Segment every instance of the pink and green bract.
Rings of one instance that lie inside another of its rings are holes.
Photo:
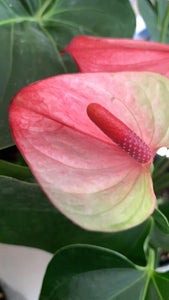
[[[168,117],[169,95],[169,80],[164,76],[158,74],[142,72],[119,72],[115,73],[90,73],[62,75],[46,79],[35,83],[22,89],[12,100],[9,111],[9,116],[12,133],[17,145],[42,188],[54,205],[64,214],[75,223],[89,230],[104,231],[116,231],[126,229],[141,223],[153,212],[156,202],[150,174],[150,167],[156,152],[161,146],[169,146],[169,121]],[[91,103],[95,103],[115,116],[116,120],[120,122],[140,139],[148,148],[150,152],[147,160],[140,162],[125,151],[118,145],[122,135],[114,133],[119,140],[115,141],[103,131],[103,126],[96,126],[89,111]]]

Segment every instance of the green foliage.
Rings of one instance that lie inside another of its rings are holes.
[[[167,220],[161,212],[156,210],[151,218],[141,225],[129,230],[117,233],[103,233],[86,231],[75,225],[56,210],[50,203],[37,184],[25,182],[3,176],[0,176],[0,183],[1,193],[0,198],[1,214],[0,225],[0,242],[25,245],[39,248],[53,252],[58,251],[50,263],[45,276],[40,299],[65,299],[86,299],[86,294],[91,299],[104,299],[117,296],[113,299],[124,299],[124,297],[132,299],[148,299],[146,300],[165,299],[168,287],[169,273],[160,274],[154,271],[155,265],[148,263],[151,262],[150,247],[157,248],[169,249],[169,229]],[[81,243],[81,246],[74,245],[58,250],[60,248],[69,244],[76,244]],[[126,258],[113,251],[115,250],[126,256]],[[140,267],[137,265],[145,266],[147,260],[148,267]],[[106,248],[100,248],[93,245],[95,245]],[[94,282],[91,288],[90,282]],[[129,261],[128,259],[132,260],[134,264]],[[78,289],[73,288],[78,285]],[[99,292],[100,298],[97,298]]]
[[[0,160],[0,176],[6,176],[22,180],[22,181],[35,182],[35,180],[29,168],[25,166],[22,166],[12,163],[2,160]]]
[[[166,217],[160,211],[156,209],[153,214],[153,225],[149,238],[151,246],[152,246],[155,248],[160,248],[169,251],[169,224]]]
[[[152,176],[154,188],[154,190],[157,196],[159,195],[159,197],[164,189],[168,188],[169,176],[168,169],[169,171],[169,159],[165,156],[157,156],[157,158],[154,163],[154,170]]]
[[[140,12],[142,16],[143,17],[148,29],[149,30],[151,39],[158,42],[169,43],[169,5],[168,0],[157,0],[153,1],[149,0],[138,0],[138,4]]]
[[[163,273],[163,274],[153,271],[152,267],[153,259],[154,259],[152,251],[147,266],[142,268],[135,265],[125,257],[113,251],[107,249],[86,245],[77,245],[64,248],[57,252],[49,264],[46,272],[39,300],[51,299],[66,300],[70,299],[77,300],[102,300],[113,299],[120,300],[129,299],[133,300],[137,299],[158,300],[166,300],[168,296],[169,272]]]

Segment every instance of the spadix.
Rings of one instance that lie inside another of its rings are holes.
[[[109,137],[120,147],[136,160],[141,163],[147,163],[151,159],[152,155],[150,147],[133,131],[120,120],[102,106],[96,103],[92,103],[88,105],[87,110],[88,115],[91,120]]]

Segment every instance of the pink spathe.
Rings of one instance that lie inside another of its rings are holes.
[[[75,223],[90,230],[105,231],[116,231],[126,229],[135,226],[145,220],[154,210],[156,199],[154,194],[150,172],[151,162],[158,148],[169,145],[169,127],[168,110],[169,100],[168,96],[169,80],[165,77],[157,74],[140,72],[122,73],[100,73],[61,75],[37,82],[22,89],[12,100],[9,110],[9,118],[13,136],[17,145],[40,185],[54,205],[64,214]],[[152,152],[152,158],[148,163],[144,164],[138,162],[121,149],[92,122],[87,115],[87,106],[93,102],[98,103],[113,114],[140,137],[150,148]]]
[[[133,71],[146,71],[159,73],[165,75],[169,77],[169,45],[159,43],[135,40],[127,39],[121,39],[101,38],[86,36],[76,36],[70,43],[63,52],[68,51],[72,56],[75,61],[81,72],[110,72]]]

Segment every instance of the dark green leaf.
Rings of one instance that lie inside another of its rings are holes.
[[[147,294],[145,300],[167,300],[168,298],[169,277],[169,272],[163,273],[158,273],[154,271],[148,289]]]
[[[156,209],[152,216],[153,216],[154,222],[154,223],[149,239],[150,237],[150,244],[154,247],[163,249],[169,251],[169,227],[167,219],[160,211]]]
[[[67,247],[58,251],[49,264],[46,273],[40,297],[40,300],[50,299],[52,300],[56,299],[61,300],[86,300],[123,299],[139,299],[140,295],[142,292],[142,287],[145,283],[144,273],[142,271],[135,269],[134,265],[124,257],[119,255],[115,252],[102,248],[86,245],[84,246],[79,245],[72,247]]]
[[[169,221],[169,199],[167,199],[165,203],[163,203],[160,207],[160,211],[164,214],[168,221]]]
[[[163,232],[167,234],[169,233],[169,224],[167,218],[157,209],[155,209],[155,210],[152,216],[153,216],[156,226],[158,226],[159,229]]]
[[[135,26],[135,19],[134,14],[131,8],[129,1],[125,0],[121,1],[115,0],[111,1],[107,0],[106,1],[96,0],[77,0],[73,1],[67,0],[63,0],[61,1],[54,1],[54,4],[49,11],[45,14],[44,19],[49,25],[50,29],[51,28],[56,26],[59,27],[58,35],[56,31],[54,32],[58,41],[60,42],[61,35],[67,38],[67,40],[69,33],[73,38],[72,29],[75,33],[75,35],[81,34],[82,35],[109,36],[114,37],[132,37]]]
[[[95,0],[91,1],[73,0],[75,1],[65,0],[60,1],[56,0],[0,0],[0,34],[1,38],[0,59],[0,100],[1,104],[0,115],[0,148],[4,148],[13,144],[8,123],[8,107],[10,100],[19,89],[28,84],[41,79],[61,73],[74,71],[74,67],[68,67],[70,58],[65,60],[60,56],[60,52],[70,41],[74,37],[81,34],[113,36],[117,37],[131,37],[133,33],[135,25],[135,18],[128,0],[121,1],[117,0],[109,1]]]
[[[161,168],[162,168],[167,164],[165,163],[169,160],[168,159],[166,156],[162,156],[156,155],[155,158],[154,163],[153,161],[154,165],[154,171],[153,175],[154,179],[156,176],[157,178],[160,173],[161,175]]]
[[[0,224],[0,242],[5,243],[24,245],[43,249],[53,253],[58,249],[69,244],[80,243],[88,243],[98,245],[118,251],[124,254],[138,264],[145,264],[145,257],[143,249],[144,242],[150,230],[150,224],[149,220],[138,226],[129,230],[117,233],[103,233],[87,231],[77,226],[66,218],[56,209],[52,205],[41,190],[37,184],[31,184],[23,182],[6,177],[0,177],[0,187],[1,191],[0,198],[0,209],[1,213]]]
[[[11,177],[25,181],[32,182],[36,182],[32,173],[28,167],[24,166],[22,166],[12,163],[2,160],[0,160],[0,175]]]
[[[158,0],[154,1],[148,0],[138,0],[138,2],[139,10],[145,22],[150,33],[150,35],[151,39],[158,42],[169,43],[169,11],[168,0]]]
[[[39,300],[56,300],[107,300],[113,299],[116,300],[122,300],[127,299],[134,300],[138,299],[143,300],[167,300],[168,295],[169,277],[169,272],[161,274],[153,271],[151,264],[149,264],[144,268],[138,267],[124,257],[113,251],[103,248],[86,245],[76,245],[63,248],[57,252],[49,264],[45,275]]]
[[[155,193],[158,194],[163,191],[167,188],[169,187],[169,173],[165,173],[167,174],[163,174],[159,175],[158,179],[157,177],[153,180],[154,188]]]
[[[152,175],[153,182],[154,188],[154,192],[155,190],[156,195],[159,195],[164,192],[169,185],[169,160],[165,155],[164,157],[156,156],[154,163],[154,171]]]

